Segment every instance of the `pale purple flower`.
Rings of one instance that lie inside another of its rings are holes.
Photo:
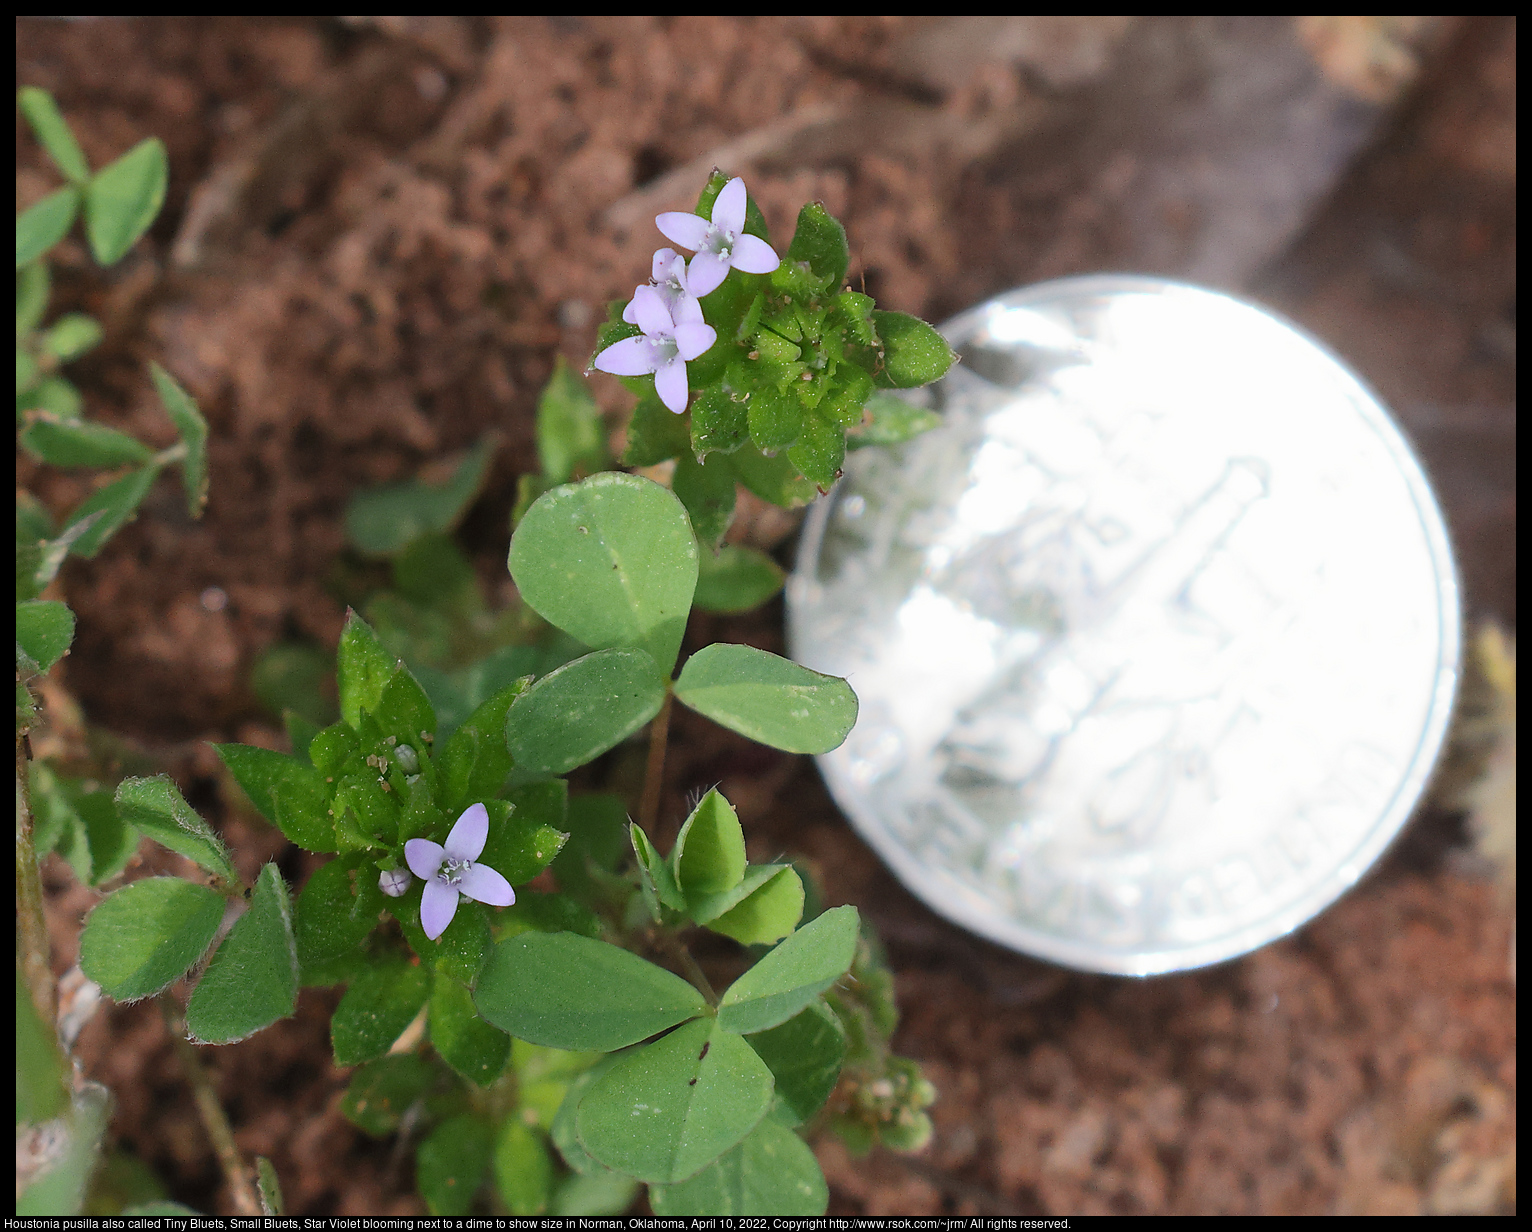
[[[460,894],[492,906],[509,906],[515,902],[515,894],[505,877],[487,865],[474,863],[486,844],[489,822],[488,811],[482,802],[467,807],[457,820],[443,845],[424,839],[411,839],[405,845],[406,860],[411,870],[426,882],[420,909],[421,923],[427,937],[432,940],[439,938],[456,914]]]
[[[703,323],[703,313],[695,295],[690,291],[685,259],[672,249],[660,248],[653,255],[651,284],[661,297],[675,324]],[[637,325],[635,305],[631,301],[624,310],[622,320]]]
[[[662,402],[673,412],[679,414],[686,410],[689,388],[685,364],[708,350],[716,339],[716,330],[700,321],[676,322],[657,288],[650,286],[637,287],[630,306],[643,335],[618,341],[600,352],[592,363],[596,369],[620,376],[654,375],[656,391]]]
[[[709,220],[695,214],[669,211],[656,216],[656,226],[670,241],[696,252],[687,269],[689,291],[700,299],[720,286],[731,267],[747,273],[766,274],[778,268],[780,261],[773,249],[762,239],[744,233],[747,195],[742,178],[736,177],[728,182],[715,199]]]
[[[412,878],[408,869],[393,868],[379,872],[379,887],[382,893],[391,897],[401,897],[408,891]]]

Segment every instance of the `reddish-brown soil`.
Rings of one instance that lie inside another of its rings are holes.
[[[502,442],[492,481],[462,530],[495,594],[505,595],[504,556],[515,474],[531,468],[534,399],[560,353],[583,366],[605,303],[647,276],[653,212],[686,204],[713,163],[746,173],[777,237],[805,199],[823,198],[852,236],[854,273],[885,305],[939,319],[989,294],[1038,278],[1107,269],[1167,273],[1242,290],[1276,305],[1347,356],[1395,407],[1436,481],[1460,550],[1469,617],[1514,623],[1514,22],[1501,17],[1300,29],[1287,19],[772,19],[140,19],[18,23],[18,80],[53,90],[96,164],[154,133],[171,151],[165,214],[127,262],[103,275],[72,240],[59,251],[58,303],[98,314],[109,342],[73,369],[95,417],[168,442],[143,366],[157,358],[199,398],[211,424],[211,503],[195,523],[168,482],[96,561],[68,564],[60,588],[80,619],[52,712],[74,697],[90,720],[177,777],[252,870],[284,844],[227,800],[205,740],[281,741],[245,684],[254,658],[283,637],[334,643],[349,593],[340,512],[356,489],[403,477],[494,430]],[[674,821],[690,788],[717,781],[739,808],[758,859],[796,850],[818,864],[830,899],[857,903],[881,928],[899,977],[900,1050],[921,1059],[940,1092],[927,1152],[852,1162],[837,1142],[820,1143],[835,1213],[1506,1212],[1514,1209],[1515,1039],[1510,908],[1462,856],[1461,819],[1428,809],[1362,887],[1297,935],[1215,970],[1137,982],[1067,973],[987,946],[934,917],[897,886],[829,804],[812,766],[679,716],[663,811]],[[293,1214],[418,1212],[409,1155],[364,1137],[340,1117],[326,1028],[336,993],[309,990],[295,1017],[238,1046],[204,1050],[245,1151],[274,1159]],[[111,1135],[200,1210],[226,1210],[228,1199],[155,1008],[107,1007],[86,1026],[77,1055],[117,1096]],[[98,898],[54,859],[45,867],[57,970],[74,962],[80,918]],[[693,645],[722,636],[780,647],[779,606],[744,620],[698,619]],[[22,462],[17,477],[59,511],[73,506],[90,481]],[[56,183],[18,119],[18,206]],[[615,416],[626,396],[609,381],[596,391]],[[172,865],[146,848],[141,871]]]

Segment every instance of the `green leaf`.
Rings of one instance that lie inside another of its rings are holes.
[[[870,422],[847,435],[847,447],[852,450],[875,445],[895,445],[911,439],[939,425],[942,421],[940,415],[887,393],[877,393],[867,401],[865,410],[870,414]]]
[[[736,496],[736,476],[723,455],[716,455],[700,463],[688,453],[678,458],[672,480],[672,489],[685,506],[698,541],[706,549],[698,557],[708,556],[717,545],[733,520]]]
[[[820,491],[827,491],[840,476],[845,453],[845,433],[842,427],[815,411],[806,415],[802,433],[796,444],[787,450],[787,456],[803,475],[817,485]]]
[[[274,864],[266,864],[261,871],[252,894],[250,909],[234,924],[193,993],[187,1008],[187,1027],[190,1037],[203,1043],[229,1043],[243,1039],[280,1018],[291,1016],[296,1005],[299,971],[292,930],[291,907],[287,888]]]
[[[820,754],[840,746],[855,723],[858,699],[843,679],[814,672],[779,656],[748,646],[718,643],[703,648],[688,659],[675,686],[675,698],[724,726],[750,738],[788,752]]]
[[[623,1054],[612,1054],[600,1058],[592,1067],[573,1076],[551,1122],[549,1130],[550,1137],[566,1164],[577,1173],[584,1175],[615,1175],[589,1155],[579,1141],[575,1131],[576,1117],[580,1101],[592,1085],[623,1059]],[[513,1042],[513,1056],[528,1045],[518,1040]],[[580,1056],[572,1053],[559,1055]]]
[[[918,318],[899,312],[876,311],[871,315],[882,345],[882,364],[874,374],[875,381],[881,388],[914,388],[928,384],[945,375],[957,358],[944,338],[931,326]]]
[[[420,763],[422,755],[428,752],[434,740],[436,717],[428,697],[410,671],[401,664],[384,687],[376,711],[371,714],[382,733],[391,740],[390,748],[396,750],[396,757],[409,757],[400,751],[407,746],[415,752],[415,765]]]
[[[178,789],[168,776],[161,775],[154,778],[129,778],[120,783],[115,794],[116,805],[123,820],[169,849],[189,858],[208,871],[232,885],[239,885],[239,879],[223,844],[198,814],[188,805]]]
[[[92,781],[56,777],[44,764],[32,762],[32,799],[35,823],[34,839],[39,856],[51,848],[69,862],[79,880],[96,887],[121,873],[138,850],[139,833],[120,818],[110,790],[98,789]]]
[[[375,866],[358,855],[333,860],[323,865],[312,874],[296,901],[294,931],[296,950],[305,984],[310,981],[310,974],[358,948],[377,926],[382,904]]]
[[[294,755],[309,765],[308,749],[313,739],[322,729],[321,725],[312,721],[291,709],[284,708],[282,715],[285,730],[293,749]]]
[[[207,499],[208,484],[206,443],[208,434],[208,426],[196,403],[166,371],[156,363],[151,362],[150,371],[154,386],[187,451],[180,463],[189,516],[196,518],[201,515]]]
[[[38,140],[65,178],[76,184],[82,184],[89,179],[90,173],[85,157],[53,98],[47,91],[34,87],[24,87],[19,91],[18,100],[19,106]]]
[[[686,418],[671,412],[655,397],[640,399],[627,426],[627,442],[621,461],[624,466],[634,468],[648,467],[686,452],[691,440]]]
[[[438,1063],[418,1054],[407,1053],[384,1057],[360,1066],[354,1073],[340,1105],[342,1114],[360,1129],[375,1137],[384,1137],[397,1130],[404,1115],[417,1100],[421,1100],[445,1072]]]
[[[605,469],[609,461],[600,412],[584,381],[561,355],[556,357],[554,373],[539,398],[536,431],[536,439],[543,475],[557,484]]]
[[[731,454],[749,441],[748,404],[743,394],[731,393],[722,383],[704,388],[692,407],[690,437],[692,452],[699,457],[715,452]]]
[[[102,425],[78,420],[61,422],[51,419],[38,419],[21,433],[20,442],[30,456],[59,467],[111,467],[148,461],[154,455],[149,448],[130,435]]]
[[[52,582],[73,544],[95,524],[92,518],[77,523],[56,538],[27,545],[18,540],[17,555],[17,600],[32,598],[39,594]],[[20,508],[18,504],[18,536],[20,532]]]
[[[43,349],[60,362],[68,362],[86,353],[100,343],[104,336],[102,328],[96,320],[86,314],[71,313],[58,318],[41,339]]]
[[[478,860],[501,872],[512,885],[522,885],[530,881],[554,860],[567,836],[563,829],[568,786],[561,780],[546,782],[522,785],[511,792],[509,801],[487,800],[486,805],[491,817],[488,840]]]
[[[153,877],[137,881],[109,895],[91,911],[81,938],[81,969],[117,1001],[130,1002],[158,993],[187,972],[206,950],[223,919],[225,899],[211,888],[173,877]]]
[[[708,1019],[686,1024],[660,1040],[632,1053],[592,1085],[581,1100],[575,1117],[580,1143],[599,1163],[647,1182],[665,1184],[686,1180],[740,1141],[765,1116],[773,1092],[771,1072],[743,1039]]]
[[[322,775],[305,759],[247,745],[227,744],[213,747],[260,814],[279,828],[289,840],[310,851],[323,853],[337,850],[334,819],[330,814],[330,794]]]
[[[50,293],[50,277],[48,263],[34,260],[17,269],[17,283],[16,320],[18,341],[36,328],[45,313]]]
[[[308,755],[315,768],[329,780],[338,775],[345,764],[360,748],[360,742],[355,731],[343,722],[337,722],[323,729],[312,738],[308,750]]]
[[[659,854],[646,834],[635,822],[629,825],[629,838],[639,865],[643,895],[652,917],[658,923],[665,923],[660,904],[678,911],[686,909],[686,901],[675,882],[669,866]]]
[[[490,1167],[494,1143],[494,1127],[477,1115],[464,1113],[442,1122],[421,1142],[416,1155],[416,1185],[431,1214],[437,1216],[462,1216],[467,1214]]]
[[[694,608],[715,613],[737,613],[755,608],[775,595],[783,586],[785,579],[784,571],[768,556],[752,548],[724,543],[716,553],[703,552],[699,554],[699,579],[693,602]]]
[[[71,548],[74,555],[89,559],[93,558],[109,538],[124,524],[136,516],[137,509],[157,477],[159,468],[151,465],[142,467],[96,491],[79,506],[70,518],[69,527],[74,528],[93,515],[99,515],[89,529],[80,535]]]
[[[498,941],[527,931],[553,932],[568,932],[601,940],[606,930],[600,917],[566,893],[541,893],[523,888],[515,903],[501,912],[496,922],[495,936]]]
[[[697,548],[685,510],[676,495],[649,480],[619,472],[606,472],[543,494],[528,511],[513,536],[508,565],[523,599],[548,621],[593,648],[636,647],[646,650],[662,672],[668,672],[679,650],[697,574]]]
[[[18,412],[40,410],[54,415],[61,419],[74,419],[80,416],[83,406],[83,399],[73,384],[61,376],[55,375],[44,379],[17,399]]]
[[[553,1163],[543,1139],[515,1115],[505,1118],[494,1147],[493,1167],[497,1188],[501,1198],[513,1216],[532,1216],[546,1212],[554,1180]]]
[[[842,428],[850,428],[862,423],[866,403],[874,394],[874,384],[869,374],[853,361],[840,364],[824,398],[817,408],[820,414]]]
[[[442,976],[470,986],[476,981],[492,947],[492,937],[487,906],[472,900],[462,899],[450,925],[437,941],[433,942],[425,936],[420,924],[420,906],[423,883],[416,880],[405,895],[399,898],[383,898],[384,907],[399,923],[407,942],[424,964]]]
[[[528,1042],[570,1050],[612,1051],[633,1044],[707,1010],[701,994],[684,980],[618,947],[569,933],[530,933],[521,934],[496,945],[478,980],[473,999],[481,1014],[496,1026]]]
[[[281,1216],[284,1212],[284,1204],[279,1179],[274,1167],[266,1157],[259,1155],[256,1159],[256,1177],[258,1193],[263,1215],[268,1216]]]
[[[432,989],[432,974],[427,968],[396,960],[380,962],[363,972],[350,986],[336,1009],[331,1022],[331,1032],[336,1065],[349,1066],[382,1057],[425,1006]]]
[[[683,824],[670,858],[670,866],[682,891],[688,898],[700,894],[711,894],[729,890],[741,882],[747,864],[744,834],[735,811],[716,787],[706,793]]]
[[[730,455],[730,461],[742,483],[754,494],[771,503],[783,508],[795,508],[811,502],[818,494],[818,489],[812,481],[803,477],[793,462],[784,454],[768,459],[748,442]]]
[[[494,451],[494,441],[486,438],[468,452],[445,484],[431,484],[419,479],[355,494],[346,509],[345,520],[348,537],[359,550],[374,555],[390,555],[401,551],[423,535],[451,530],[477,496],[487,476]]]
[[[635,648],[613,648],[588,654],[543,677],[512,702],[506,718],[505,742],[516,767],[523,776],[563,774],[594,759],[642,727],[659,712],[665,698],[665,681],[648,652]]]
[[[813,1152],[795,1133],[767,1117],[742,1142],[692,1178],[680,1184],[651,1187],[649,1194],[654,1215],[665,1217],[698,1216],[823,1216],[828,1207],[828,1187]]]
[[[789,262],[807,262],[815,276],[828,287],[838,289],[845,279],[850,257],[849,247],[844,227],[820,202],[811,202],[803,206],[798,217],[795,233],[785,258]]]
[[[114,265],[152,224],[163,203],[168,175],[166,148],[158,138],[148,138],[93,175],[85,188],[84,210],[87,235],[97,261],[104,266]]]
[[[855,952],[858,932],[858,916],[855,907],[843,906],[826,911],[772,950],[728,989],[719,1004],[719,1023],[743,1034],[763,1031],[795,1016],[817,996],[849,970]]]
[[[292,710],[310,723],[324,727],[334,722],[337,716],[334,655],[307,642],[285,641],[273,644],[260,654],[250,672],[250,687],[265,707],[275,716]]]
[[[353,728],[359,728],[362,710],[372,713],[377,709],[384,690],[399,666],[397,659],[385,649],[370,626],[353,611],[348,610],[347,619],[340,638],[337,654],[337,677],[342,719]]]
[[[501,1075],[510,1054],[511,1037],[476,1015],[469,989],[451,979],[437,978],[432,989],[429,1005],[429,1030],[432,1045],[458,1074],[481,1087],[487,1087]]]
[[[46,672],[64,655],[72,641],[75,629],[75,616],[66,604],[57,601],[27,600],[16,604],[16,640],[18,655],[18,668],[28,675]]]
[[[16,972],[16,984],[17,1124],[29,1123],[39,1125],[61,1114],[68,1104],[68,1091],[72,1085],[70,1068],[63,1055],[51,1024],[45,1024],[35,1007],[18,961]]]
[[[694,917],[711,930],[731,937],[743,944],[771,944],[790,934],[802,916],[804,901],[803,884],[795,869],[786,865],[752,866],[739,888],[751,887],[734,905],[721,910],[719,900],[729,898],[734,892],[707,897],[694,904]],[[772,874],[756,884],[754,878],[770,869]]]
[[[781,391],[770,385],[756,389],[751,395],[748,404],[748,420],[751,439],[757,448],[768,453],[774,453],[795,443],[803,431],[805,418],[804,407],[793,393]]]
[[[18,1216],[67,1216],[80,1214],[90,1179],[96,1168],[99,1146],[110,1115],[111,1097],[105,1088],[95,1083],[86,1083],[74,1095],[62,1130],[64,1137],[58,1162],[39,1176],[17,1197],[15,1209]]]
[[[813,1000],[803,1010],[778,1026],[747,1036],[747,1040],[774,1074],[776,1096],[799,1123],[806,1123],[822,1108],[837,1084],[846,1052],[846,1035],[838,1017],[820,1000]]]
[[[16,218],[16,258],[18,270],[44,255],[66,235],[74,221],[80,204],[81,194],[77,187],[67,186],[48,194]]]
[[[577,1174],[565,1177],[552,1198],[550,1213],[555,1216],[569,1218],[595,1218],[621,1216],[632,1206],[639,1184],[631,1178],[604,1169],[589,1174]]]
[[[439,760],[444,808],[454,816],[469,804],[499,795],[512,768],[512,757],[506,746],[506,716],[515,700],[528,688],[531,679],[527,677],[506,686],[476,708],[447,740]]]

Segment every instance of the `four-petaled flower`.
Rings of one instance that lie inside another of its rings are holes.
[[[671,248],[660,248],[653,255],[651,284],[661,298],[676,325],[702,323],[704,318],[696,297],[690,290],[685,259]],[[622,319],[631,324],[638,324],[634,303],[630,301],[624,310]]]
[[[405,845],[406,860],[411,870],[426,882],[420,908],[421,925],[427,937],[433,941],[440,937],[455,915],[460,894],[492,906],[510,906],[516,901],[514,891],[504,876],[486,865],[475,863],[487,841],[489,818],[484,803],[474,803],[464,811],[453,826],[444,845],[425,839],[411,839]]]
[[[669,211],[656,216],[656,226],[670,241],[696,252],[687,269],[690,293],[700,299],[720,286],[731,267],[746,273],[766,274],[776,270],[780,261],[773,249],[762,239],[744,233],[747,195],[742,178],[736,177],[728,182],[715,199],[709,220],[695,214]]]
[[[685,364],[708,350],[716,339],[716,330],[699,320],[676,321],[656,287],[641,286],[636,289],[630,306],[642,336],[621,340],[602,350],[592,363],[595,368],[615,375],[632,376],[654,374],[656,392],[666,407],[678,415],[686,410],[689,388]]]

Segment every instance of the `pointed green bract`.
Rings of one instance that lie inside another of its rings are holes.
[[[635,822],[629,825],[630,842],[639,865],[641,880],[641,890],[652,917],[657,923],[663,923],[662,905],[677,911],[686,909],[686,899],[676,884],[669,865],[659,854],[646,834]]]
[[[707,1010],[701,994],[684,980],[618,947],[569,933],[525,933],[496,944],[477,982],[473,999],[481,1014],[494,1025],[527,1042],[563,1049],[611,1051],[637,1042]]]
[[[287,888],[273,863],[265,865],[252,892],[250,909],[239,919],[217,951],[189,1001],[186,1022],[190,1037],[205,1043],[229,1043],[243,1039],[280,1018],[291,1015],[296,1005],[299,972],[293,935],[291,908]]]
[[[795,1133],[767,1117],[739,1144],[695,1176],[679,1184],[650,1188],[650,1203],[655,1215],[663,1217],[700,1216],[822,1216],[828,1206],[828,1187],[813,1152]]]
[[[209,429],[196,403],[164,369],[155,363],[150,363],[150,373],[158,394],[186,449],[185,457],[180,462],[188,512],[193,517],[199,517],[206,502],[208,487],[206,443]]]
[[[556,357],[554,373],[538,399],[536,439],[543,475],[554,483],[564,483],[577,476],[603,470],[608,461],[600,412],[584,381],[561,355]]]
[[[524,776],[563,774],[594,759],[642,727],[659,712],[665,696],[665,683],[651,655],[638,648],[611,648],[581,657],[542,678],[512,702],[506,717],[505,742],[516,768]]]
[[[729,936],[743,944],[772,944],[791,933],[801,917],[804,903],[804,889],[800,877],[791,866],[764,866],[775,871],[736,904],[708,919],[705,926],[711,930]]]
[[[331,860],[314,872],[296,900],[294,930],[296,950],[305,983],[310,973],[357,949],[376,927],[382,906],[375,867],[357,855]]]
[[[432,988],[432,974],[422,967],[396,960],[377,963],[365,971],[351,984],[336,1010],[330,1023],[336,1065],[349,1066],[381,1057],[406,1029],[426,1003]]]
[[[29,600],[16,604],[16,640],[18,652],[18,668],[29,674],[45,672],[63,656],[72,641],[75,627],[75,617],[66,604],[57,601]],[[26,664],[20,659],[23,654],[26,658]]]
[[[191,859],[208,871],[232,884],[239,881],[226,849],[207,824],[189,805],[169,777],[162,775],[151,779],[131,778],[120,783],[114,797],[122,819],[167,848]]]
[[[694,608],[715,613],[737,613],[755,608],[775,595],[783,586],[785,579],[784,571],[768,556],[752,548],[725,543],[716,554],[701,552],[699,560],[699,577],[694,599]]]
[[[398,667],[398,660],[385,649],[370,626],[353,611],[349,612],[342,632],[337,653],[337,672],[341,714],[344,721],[353,728],[359,727],[361,711],[376,712],[384,689]]]
[[[575,1117],[580,1143],[597,1161],[649,1183],[670,1184],[692,1176],[739,1142],[766,1114],[773,1090],[770,1071],[744,1040],[708,1019],[688,1024],[625,1058],[586,1091]]]
[[[857,942],[858,916],[855,907],[844,906],[828,910],[792,935],[736,981],[723,995],[719,1008],[719,1022],[730,1029],[746,1033],[766,1030],[793,1017],[850,968]]]
[[[838,289],[845,279],[850,257],[848,241],[843,225],[831,215],[822,203],[812,202],[803,206],[798,217],[796,229],[785,259],[790,262],[806,261],[813,273],[828,289]]]
[[[838,1017],[820,1000],[816,999],[796,1015],[777,1026],[745,1038],[773,1072],[777,1097],[799,1124],[809,1121],[823,1106],[835,1088],[847,1050],[846,1035]]]
[[[493,1165],[496,1187],[502,1200],[513,1215],[532,1216],[546,1212],[554,1180],[553,1162],[541,1137],[516,1116],[509,1116],[502,1124],[495,1144]]]
[[[789,752],[819,754],[840,746],[854,725],[858,708],[855,695],[843,679],[814,672],[791,661],[752,647],[728,644],[712,644],[688,659],[675,685],[675,698],[724,726],[760,742]]]
[[[477,1015],[468,989],[449,978],[440,978],[435,981],[430,997],[428,1022],[431,1041],[438,1052],[457,1073],[481,1087],[487,1086],[501,1075],[510,1053],[511,1037]]]
[[[155,994],[185,974],[205,952],[223,918],[225,899],[210,888],[172,877],[154,877],[137,881],[109,895],[90,913],[81,940],[81,969],[116,1001],[128,1002]]]
[[[97,261],[103,265],[114,265],[151,225],[163,204],[168,176],[168,162],[165,147],[158,138],[148,138],[91,177],[85,188],[84,209],[87,235]]]
[[[711,894],[732,889],[743,877],[747,866],[744,836],[735,810],[715,787],[706,793],[682,826],[671,857],[671,868],[682,891],[689,898],[697,894]]]
[[[697,575],[697,547],[684,507],[672,492],[648,480],[618,472],[606,472],[544,494],[532,505],[516,530],[509,554],[509,569],[524,600],[554,625],[593,648],[634,647],[646,650],[662,672],[668,673],[679,649]]]
[[[146,465],[96,491],[76,509],[70,520],[71,529],[94,516],[94,522],[73,543],[71,553],[90,560],[117,530],[136,515],[137,510],[159,473],[158,466]]]
[[[672,489],[681,500],[686,509],[702,551],[698,556],[707,556],[716,548],[733,519],[736,499],[736,479],[732,469],[721,455],[715,455],[701,464],[688,452],[678,458],[672,480]]]
[[[323,776],[304,759],[253,746],[234,744],[212,746],[260,814],[282,830],[291,841],[311,851],[328,852],[336,849],[333,818],[329,814],[329,794]]]
[[[67,186],[50,193],[16,217],[16,258],[18,270],[38,259],[54,247],[68,232],[75,219],[81,200],[80,190],[72,186]]]
[[[488,1121],[474,1114],[464,1113],[444,1121],[421,1142],[416,1155],[416,1183],[431,1215],[440,1216],[462,1216],[468,1213],[490,1166],[494,1141],[494,1129]]]

